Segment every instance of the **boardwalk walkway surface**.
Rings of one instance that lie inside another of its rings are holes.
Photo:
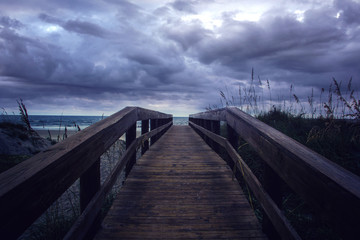
[[[94,239],[249,239],[265,239],[258,222],[237,181],[232,181],[232,171],[218,155],[188,126],[172,126],[165,135],[158,140],[138,161],[130,173],[121,191],[103,222],[102,227]]]

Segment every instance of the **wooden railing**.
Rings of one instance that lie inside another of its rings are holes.
[[[266,214],[264,221],[268,220],[282,239],[296,239],[300,238],[280,209],[282,199],[279,189],[279,183],[283,181],[306,202],[316,209],[318,215],[330,219],[331,226],[345,239],[357,239],[360,235],[360,226],[358,218],[360,214],[360,178],[320,155],[249,115],[234,107],[227,108],[194,114],[189,116],[189,124],[212,146],[217,148],[218,144],[224,148],[237,168],[237,171],[242,172],[245,180]],[[264,187],[236,151],[238,142],[239,136],[249,143],[266,163],[264,181]],[[227,123],[227,140],[220,135],[220,120]]]
[[[141,146],[143,154],[149,147],[149,138],[152,145],[172,124],[172,115],[162,113],[136,107],[127,107],[122,110],[103,120],[94,124],[63,141],[8,170],[0,175],[0,239],[14,239],[20,236],[28,226],[32,223],[80,177],[80,205],[82,213],[65,238],[70,239],[81,239],[85,237],[89,230],[99,225],[99,214],[103,201],[124,167],[127,175],[136,160],[136,150]],[[104,183],[100,187],[100,156],[121,137],[126,132],[126,150]],[[142,135],[136,139],[136,122],[142,120]]]

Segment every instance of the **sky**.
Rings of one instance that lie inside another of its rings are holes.
[[[127,106],[138,106],[181,116],[203,111],[208,106],[221,106],[219,90],[236,95],[239,88],[246,88],[250,83],[252,69],[254,69],[254,79],[263,81],[269,80],[273,97],[288,96],[291,84],[299,98],[305,101],[312,90],[316,93],[323,88],[327,89],[333,78],[346,82],[352,77],[353,88],[359,91],[360,63],[360,0],[280,0],[274,1],[254,0],[250,1],[234,0],[178,0],[174,1],[160,0],[98,0],[94,1],[80,0],[0,0],[0,107],[10,113],[17,112],[17,99],[23,99],[30,114],[99,115],[109,115]],[[258,83],[259,89],[267,87]]]

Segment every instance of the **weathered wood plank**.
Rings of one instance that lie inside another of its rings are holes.
[[[78,178],[97,161],[102,154],[132,125],[138,120],[143,120],[153,117],[168,119],[173,116],[160,113],[149,110],[132,107],[128,107],[103,120],[98,122],[45,151],[36,155],[30,159],[1,174],[0,175],[0,236],[5,236],[9,238],[16,238],[38,217]]]
[[[130,160],[137,147],[141,145],[141,144],[145,139],[149,139],[150,137],[155,135],[167,128],[171,124],[169,123],[165,125],[145,134],[144,134],[131,143],[121,158],[117,163],[103,184],[100,189],[96,194],[91,200],[81,215],[73,225],[69,231],[64,238],[68,240],[73,239],[84,239],[87,233],[91,227],[101,209],[104,200],[107,194],[111,189],[119,175],[124,169],[127,164]]]
[[[306,201],[317,209],[322,214],[327,216],[333,223],[333,227],[341,232],[344,237],[349,237],[360,234],[360,229],[357,222],[353,218],[354,215],[360,215],[360,177],[355,175],[317,153],[311,150],[276,130],[236,108],[227,108],[226,115],[226,119],[229,125],[253,147],[266,162],[286,183]]]
[[[156,119],[165,119],[172,118],[172,116],[171,114],[167,114],[156,111],[151,110],[138,107],[136,107],[138,118],[137,120],[141,120]]]
[[[96,161],[98,160],[102,153],[116,141],[136,119],[137,117],[135,108],[125,108],[119,112],[89,127],[61,142],[12,168],[7,171],[0,174],[0,236],[7,236],[10,238],[16,238],[38,217],[85,171]]]
[[[98,159],[80,178],[80,208],[81,212],[84,212],[88,204],[95,195],[96,193],[100,188],[100,159]],[[86,238],[90,238],[94,236],[101,223],[101,217],[99,212],[95,217],[93,222],[91,226],[92,231],[88,231],[86,235]]]
[[[189,117],[189,118],[198,119],[215,120],[218,121],[226,121],[226,110],[224,107],[223,109],[211,110],[212,111],[203,112],[195,114],[191,114]]]
[[[145,133],[149,132],[149,122],[150,120],[148,119],[146,120],[142,120],[141,129],[141,134],[145,134]],[[141,147],[141,154],[143,155],[149,148],[149,140],[145,140],[147,141],[142,142]]]
[[[237,171],[241,173],[246,183],[247,183],[257,199],[274,225],[274,226],[279,233],[282,239],[300,239],[300,238],[289,222],[269,195],[264,189],[263,187],[251,170],[233,147],[233,145],[226,139],[207,130],[195,124],[191,123],[190,125],[200,131],[219,144],[224,147],[234,163],[237,167]]]
[[[197,239],[202,238],[206,239],[239,238],[265,238],[250,206],[236,181],[232,181],[231,172],[224,161],[211,150],[189,126],[172,126],[165,135],[154,144],[137,162],[130,173],[123,187],[104,221],[96,239],[113,239],[117,238],[144,239],[148,238],[159,239]],[[169,157],[165,155],[159,158],[153,158],[161,152],[169,153]],[[202,150],[198,152],[195,146],[199,146]],[[218,175],[218,168],[223,172]],[[160,174],[162,178],[156,178]],[[193,169],[191,161],[195,167]]]

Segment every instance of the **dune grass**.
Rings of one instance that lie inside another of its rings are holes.
[[[268,79],[264,85],[259,76],[258,81],[254,81],[254,72],[252,69],[251,78],[247,87],[239,87],[237,95],[231,95],[231,91],[226,88],[219,91],[220,99],[220,104],[207,107],[207,110],[229,106],[235,106],[248,113],[320,154],[348,170],[360,176],[360,101],[352,85],[352,77],[344,88],[342,83],[333,78],[327,91],[321,88],[319,96],[314,96],[314,88],[305,99],[299,99],[294,90],[294,86],[290,85],[288,96],[286,100],[278,97],[276,101],[271,91],[271,83]],[[284,184],[278,187],[282,189],[282,202],[280,207],[296,230],[303,239],[341,239],[341,237],[329,227],[328,220],[316,215],[314,209],[308,205],[294,192]],[[240,138],[238,152],[262,184],[265,163],[251,146]],[[259,204],[247,187],[245,182],[241,179],[240,183],[260,222],[262,222],[263,212]]]
[[[36,240],[55,239],[62,239],[76,220],[80,214],[80,204],[79,195],[80,189],[79,180],[78,180],[68,189],[31,225],[23,234],[19,239],[31,239]],[[0,122],[0,128],[10,129],[12,136],[24,140],[30,139],[34,136],[40,137],[31,126],[27,108],[22,99],[17,101],[21,119],[21,123],[12,122],[4,108],[2,108],[2,122]],[[124,141],[119,139],[101,156],[100,166],[101,174],[101,183],[103,183],[114,167],[116,163],[121,157],[125,150],[125,145]],[[32,155],[0,155],[0,173],[30,158]],[[124,179],[124,173],[118,179],[104,201],[101,211],[101,217],[104,218],[123,183]],[[68,138],[67,126],[61,135],[61,120],[56,140],[52,139],[50,130],[48,139],[54,144]],[[74,123],[75,128],[80,131],[80,126]]]

